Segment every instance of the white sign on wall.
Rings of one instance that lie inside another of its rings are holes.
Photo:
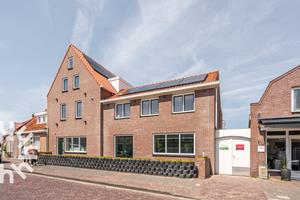
[[[265,146],[258,146],[257,151],[257,152],[262,153],[266,152],[265,151]]]

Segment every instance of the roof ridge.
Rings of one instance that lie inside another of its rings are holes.
[[[160,81],[147,84],[135,86],[131,88],[129,88],[129,89],[141,87],[153,85],[157,84],[164,83],[171,81],[180,80],[180,79],[189,78],[201,75],[210,74],[217,72],[219,71],[210,71],[212,72],[197,74],[188,76],[172,79],[167,80],[163,81]]]

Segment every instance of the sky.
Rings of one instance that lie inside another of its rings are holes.
[[[80,0],[76,1],[66,0],[35,0],[19,1],[13,0],[7,1],[1,0],[0,13],[0,58],[1,62],[0,93],[0,121],[23,121],[31,117],[32,113],[43,111],[46,107],[46,95],[67,49],[71,42],[95,60],[134,85],[139,85],[217,70],[220,72],[222,110],[226,128],[247,128],[248,124],[250,103],[258,101],[269,82],[281,74],[300,64],[300,38],[299,13],[300,1],[269,0],[257,1],[180,0]]]

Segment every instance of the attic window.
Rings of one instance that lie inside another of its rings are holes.
[[[37,121],[38,124],[46,123],[47,121],[47,119],[45,115],[41,115],[43,116],[38,116]]]
[[[300,112],[300,88],[294,88],[292,91],[292,112]]]
[[[67,62],[67,66],[69,70],[72,69],[73,69],[73,63],[74,65],[73,58],[74,57],[69,57]]]

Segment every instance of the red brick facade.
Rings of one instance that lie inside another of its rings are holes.
[[[251,176],[258,176],[258,168],[259,164],[266,164],[266,157],[265,153],[258,153],[257,149],[259,145],[266,146],[264,134],[260,133],[258,122],[258,118],[286,117],[295,116],[299,116],[299,113],[293,113],[291,109],[291,100],[292,88],[300,86],[300,66],[299,66],[277,78],[270,82],[270,83],[259,102],[251,104],[251,108],[250,112],[251,120],[250,126],[251,130]]]
[[[172,114],[172,95],[159,95],[159,115],[143,117],[141,115],[141,99],[130,100],[131,108],[130,119],[114,119],[115,113],[115,103],[106,104],[103,106],[104,118],[104,156],[114,156],[114,150],[115,146],[114,141],[114,136],[125,135],[129,135],[133,136],[133,156],[136,157],[156,158],[160,156],[153,155],[153,134],[158,133],[195,133],[195,150],[196,156],[200,156],[205,155],[209,157],[214,172],[215,166],[215,132],[216,112],[215,108],[216,102],[216,89],[213,88],[209,89],[197,90],[195,93],[195,111],[190,113],[186,113]],[[178,158],[183,159],[194,159],[195,156],[189,157],[172,157],[162,156],[165,158],[174,159]],[[221,112],[219,109],[219,115],[221,119]],[[220,122],[218,126],[217,128],[220,128]]]

